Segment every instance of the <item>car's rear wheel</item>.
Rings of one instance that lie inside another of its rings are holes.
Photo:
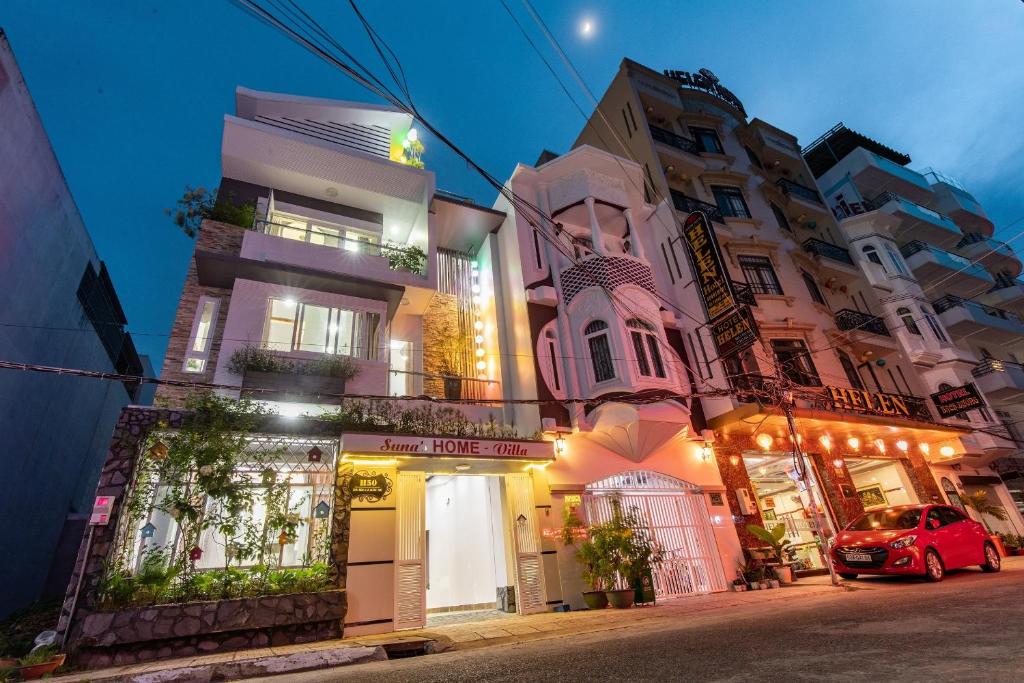
[[[983,571],[991,573],[999,572],[1001,568],[1001,559],[997,550],[991,543],[985,543],[984,550],[984,554],[985,562],[980,566]]]
[[[945,572],[943,563],[937,552],[931,549],[927,549],[925,556],[925,577],[928,581],[935,582],[939,582],[943,580]]]
[[[848,580],[852,580],[857,578],[859,574],[853,573],[839,573],[839,576],[844,579]]]

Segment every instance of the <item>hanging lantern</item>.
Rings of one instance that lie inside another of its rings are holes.
[[[557,455],[564,455],[567,449],[567,443],[563,436],[558,436],[554,441],[554,449]]]
[[[289,539],[288,535],[283,531],[280,534],[278,539],[279,545],[283,546],[287,544]]]
[[[308,462],[313,463],[320,463],[322,460],[323,451],[315,445],[307,451]]]
[[[325,519],[329,516],[330,510],[329,504],[325,501],[322,501],[316,505],[314,509],[314,517],[317,519]]]
[[[156,528],[151,522],[147,522],[141,529],[141,537],[144,539],[152,538],[155,534]]]
[[[148,454],[153,460],[158,461],[165,460],[168,456],[168,447],[162,442],[158,440],[155,444],[148,449]]]
[[[199,561],[202,557],[203,553],[202,549],[198,546],[194,546],[189,552],[189,557],[192,562]]]
[[[713,448],[710,442],[705,441],[703,446],[700,452],[700,457],[702,461],[707,462],[711,460],[714,453]]]

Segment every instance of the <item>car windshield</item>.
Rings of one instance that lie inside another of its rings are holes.
[[[916,528],[921,518],[921,509],[904,510],[894,509],[888,509],[865,513],[854,521],[847,529],[863,531],[880,530],[896,530]]]

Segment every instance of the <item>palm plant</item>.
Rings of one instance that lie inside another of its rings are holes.
[[[993,504],[989,502],[987,492],[983,490],[977,490],[962,497],[964,504],[973,509],[981,516],[982,523],[984,524],[990,535],[993,533],[985,517],[987,515],[1001,521],[1005,521],[1009,518],[1006,510],[1001,506]]]

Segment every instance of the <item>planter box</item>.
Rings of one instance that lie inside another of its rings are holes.
[[[86,668],[91,668],[221,651],[318,640],[340,637],[348,600],[344,590],[325,591],[130,608],[108,612],[94,612],[83,615],[72,645],[77,663]]]
[[[242,383],[243,394],[248,389],[264,389],[257,397],[275,400],[287,400],[297,398],[307,398],[321,394],[344,394],[346,382],[343,378],[287,373],[247,371],[243,374]],[[341,399],[331,396],[326,396],[317,400],[321,403],[340,403]]]

